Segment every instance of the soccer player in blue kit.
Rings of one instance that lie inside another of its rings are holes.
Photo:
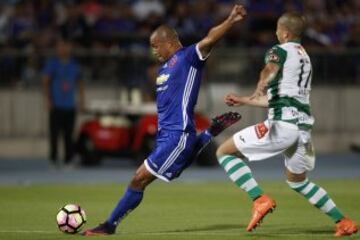
[[[189,166],[196,155],[211,139],[227,127],[240,119],[240,115],[232,112],[226,113],[214,119],[208,130],[197,136],[193,119],[193,113],[197,101],[204,64],[213,47],[234,24],[242,20],[246,14],[245,8],[240,5],[235,5],[230,14],[222,23],[212,28],[204,39],[188,47],[183,47],[178,38],[176,31],[166,25],[159,26],[150,36],[150,44],[154,54],[163,64],[159,71],[156,83],[158,118],[158,133],[156,141],[156,147],[144,162],[137,170],[130,183],[125,193],[107,220],[95,228],[87,230],[82,235],[90,236],[114,234],[117,226],[125,217],[141,203],[145,188],[157,178],[168,182],[179,176],[184,169]]]

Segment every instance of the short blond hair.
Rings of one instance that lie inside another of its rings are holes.
[[[288,12],[286,13],[285,13],[279,18],[278,23],[284,27],[292,34],[297,38],[301,38],[302,35],[305,30],[306,26],[306,21],[304,16],[299,13],[293,12]]]

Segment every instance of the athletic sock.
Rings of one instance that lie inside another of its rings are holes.
[[[314,206],[319,209],[330,217],[335,222],[337,222],[341,220],[344,216],[339,209],[338,209],[333,201],[324,189],[311,182],[307,179],[305,181],[297,183],[287,181],[287,182],[291,188],[302,195]]]
[[[192,154],[189,158],[185,166],[184,165],[184,169],[190,166],[198,157],[202,151],[210,142],[212,138],[212,135],[207,131],[209,130],[206,130],[202,132],[196,137],[194,149],[193,148]]]
[[[218,158],[219,163],[224,169],[226,173],[229,177],[238,187],[247,192],[250,198],[254,201],[263,194],[263,192],[256,181],[253,177],[250,169],[241,159],[231,155],[226,155]]]
[[[107,221],[107,223],[111,224],[112,226],[116,227],[120,221],[124,218],[134,209],[139,205],[142,200],[143,196],[143,191],[138,191],[134,190],[129,187],[128,186],[127,190],[121,200],[120,200]]]
[[[198,135],[196,139],[196,143],[193,151],[196,155],[200,154],[203,149],[207,146],[210,141],[211,141],[212,137],[211,133],[208,132],[208,130],[205,130]]]

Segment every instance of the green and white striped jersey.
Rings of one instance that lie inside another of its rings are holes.
[[[279,65],[280,69],[275,77],[268,84],[267,95],[269,103],[269,119],[280,120],[293,123],[298,125],[300,129],[311,129],[314,123],[314,119],[311,114],[310,109],[310,97],[312,74],[312,67],[310,58],[301,44],[294,42],[289,42],[277,45],[271,48],[265,55],[265,63],[274,63]]]

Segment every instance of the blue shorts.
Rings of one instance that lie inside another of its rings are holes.
[[[148,157],[144,162],[145,166],[150,173],[162,180],[168,182],[175,178],[179,176],[184,169],[188,166],[192,156],[196,140],[196,133],[188,133],[180,131],[164,131],[160,130],[158,134],[156,140],[156,146],[154,150]]]

